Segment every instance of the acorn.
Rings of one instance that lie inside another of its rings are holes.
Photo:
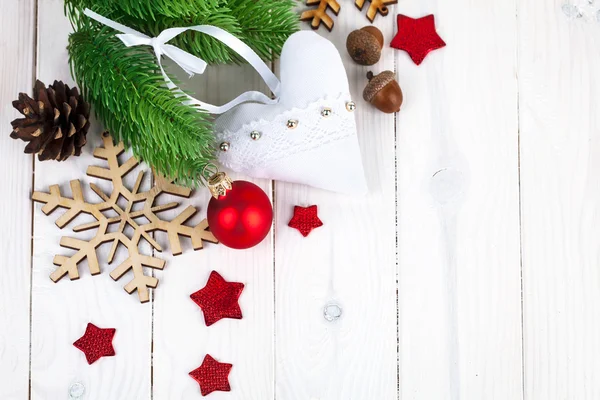
[[[391,71],[384,71],[377,75],[375,75],[370,71],[366,74],[369,81],[363,93],[363,98],[372,104],[381,111],[385,113],[392,113],[400,111],[400,108],[403,101],[403,95],[400,87],[398,83],[395,79],[395,73]]]
[[[373,26],[367,26],[361,29],[353,31],[348,35],[346,44],[347,50],[350,55],[355,62],[361,65],[373,65],[379,61],[384,43],[384,38],[382,32],[377,28]]]

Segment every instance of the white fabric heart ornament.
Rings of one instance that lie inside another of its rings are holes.
[[[365,194],[367,190],[357,136],[356,125],[347,77],[340,55],[332,43],[313,32],[301,31],[290,36],[283,47],[281,58],[281,82],[251,48],[231,34],[215,26],[203,25],[167,29],[153,38],[86,9],[86,15],[122,33],[116,36],[127,46],[152,45],[168,88],[178,89],[164,71],[161,62],[162,55],[170,58],[192,76],[195,73],[202,73],[207,65],[204,61],[168,43],[170,39],[188,30],[194,30],[212,36],[229,46],[254,67],[274,94],[274,100],[257,91],[246,92],[223,106],[216,106],[202,102],[180,91],[182,99],[214,114],[223,114],[215,120],[219,160],[224,166],[250,176],[304,184],[333,191],[350,194]]]
[[[228,150],[220,152],[219,161],[226,167],[253,177],[300,183],[328,190],[350,194],[365,194],[367,189],[357,135],[356,125],[346,72],[338,51],[331,42],[311,31],[302,31],[292,35],[285,43],[280,60],[281,84],[278,104],[245,103],[237,106],[219,117],[214,124],[219,143],[229,143]],[[298,122],[294,129],[287,126],[289,121]]]

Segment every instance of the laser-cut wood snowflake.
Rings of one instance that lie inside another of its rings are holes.
[[[62,228],[82,213],[91,214],[96,221],[76,226],[72,231],[77,232],[97,228],[96,236],[87,241],[69,237],[61,237],[60,246],[76,250],[75,254],[68,256],[56,255],[53,262],[58,268],[49,276],[55,283],[67,274],[72,281],[79,278],[78,264],[87,258],[90,274],[96,275],[101,273],[96,249],[103,243],[113,242],[107,261],[111,264],[119,243],[128,249],[128,258],[115,268],[109,275],[116,281],[131,269],[135,278],[123,287],[130,294],[137,290],[141,303],[149,301],[149,289],[157,286],[158,280],[150,275],[145,275],[143,266],[163,270],[166,261],[156,257],[139,254],[139,242],[143,237],[156,251],[162,251],[161,246],[148,234],[157,230],[167,232],[169,242],[174,256],[182,253],[179,235],[190,237],[195,251],[203,248],[203,241],[219,243],[208,229],[208,224],[206,219],[193,228],[184,224],[197,212],[196,208],[189,206],[173,220],[168,221],[158,218],[157,213],[175,208],[180,205],[175,202],[162,205],[155,205],[156,198],[162,193],[188,198],[192,190],[177,185],[171,180],[156,174],[154,186],[149,191],[139,192],[145,172],[140,171],[131,191],[124,184],[122,179],[138,165],[138,161],[133,157],[119,165],[118,157],[124,150],[123,142],[115,146],[110,135],[106,131],[103,135],[104,147],[95,148],[94,156],[107,161],[109,167],[88,166],[87,175],[112,181],[113,191],[109,197],[98,186],[92,183],[89,187],[102,199],[101,203],[89,203],[84,199],[79,179],[70,182],[72,198],[61,195],[58,184],[50,186],[49,193],[34,191],[32,199],[45,204],[41,210],[48,216],[58,207],[68,209],[56,221],[57,227]],[[117,203],[120,196],[126,199],[127,204],[124,210]],[[128,224],[134,230],[130,238],[123,233]],[[142,210],[133,211],[133,204],[144,202]],[[117,217],[108,217],[105,212],[112,209],[117,213]],[[119,223],[117,230],[113,232],[108,231],[108,226]],[[144,216],[149,223],[139,223],[135,221]]]
[[[389,13],[389,8],[386,6],[390,5],[397,4],[398,0],[359,0],[355,0],[355,4],[358,9],[362,11],[366,1],[370,2],[366,15],[369,21],[373,23],[375,18],[378,13],[386,17]]]
[[[303,12],[300,17],[300,21],[310,21],[312,29],[317,30],[322,23],[329,31],[332,31],[334,24],[333,19],[327,14],[327,10],[331,10],[337,17],[341,8],[340,4],[335,0],[307,0],[307,6],[319,6],[315,9],[309,10]]]

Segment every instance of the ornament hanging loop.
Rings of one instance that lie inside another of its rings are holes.
[[[201,173],[202,177],[206,182],[208,188],[212,195],[215,199],[219,199],[220,196],[225,196],[228,190],[232,190],[232,181],[225,172],[219,171],[217,166],[211,163],[209,163],[203,168]]]
[[[201,178],[207,183],[213,175],[217,174],[219,171],[218,167],[214,164],[212,163],[208,163],[202,168],[201,173]]]

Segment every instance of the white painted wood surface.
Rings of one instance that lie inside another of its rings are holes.
[[[349,78],[352,97],[357,104],[356,117],[362,156],[370,193],[365,197],[346,196],[290,183],[277,182],[275,188],[276,211],[275,234],[276,399],[393,399],[397,396],[396,274],[394,116],[380,113],[362,99],[367,71],[394,70],[394,50],[385,47],[379,65],[365,68],[354,63],[345,49],[346,37],[353,30],[366,25],[368,21],[354,6],[341,8],[332,33],[320,32],[323,36],[332,41],[340,52]],[[317,204],[319,217],[325,224],[303,239],[298,231],[288,227],[295,204],[304,207]],[[322,315],[327,304],[336,304],[343,310],[339,320],[328,322]],[[387,40],[391,40],[394,28],[390,20],[379,17],[376,22]],[[389,15],[396,15],[392,5]]]
[[[154,319],[153,390],[155,399],[192,399],[200,397],[198,385],[187,373],[200,366],[207,352],[218,361],[234,364],[230,375],[231,392],[215,392],[209,396],[215,399],[273,399],[274,325],[272,234],[255,248],[244,251],[233,251],[223,246],[207,244],[203,250],[194,252],[189,244],[181,256],[168,258],[168,267],[156,274],[160,278],[159,288],[155,290]],[[246,90],[268,90],[256,72],[248,66],[209,67],[205,75],[186,82],[186,88],[192,90],[206,101],[215,104],[223,104]],[[239,303],[243,313],[243,320],[224,319],[209,327],[205,326],[201,310],[188,296],[204,287],[212,270],[219,272],[225,280],[245,283]],[[200,189],[185,203],[201,209],[191,222],[197,222],[206,217],[206,210],[210,197],[207,190]],[[260,186],[270,196],[272,192],[271,182],[264,180],[252,180],[230,172],[231,178],[249,180]],[[166,235],[158,235],[158,241],[162,245],[167,243]],[[172,210],[162,216],[169,218],[176,216]],[[164,202],[172,201],[165,197]]]
[[[525,398],[533,400],[585,399],[600,399],[600,276],[599,259],[600,149],[599,145],[600,125],[598,114],[600,90],[600,24],[571,23],[555,11],[560,1],[535,1],[519,2],[519,91],[521,158],[521,206],[522,212],[524,380]]]
[[[398,242],[400,394],[402,399],[520,399],[522,395],[521,350],[521,303],[519,217],[517,80],[515,1],[473,3],[461,0],[453,2],[410,2],[401,11],[416,18],[434,13],[438,31],[448,46],[430,54],[419,68],[403,53],[397,53],[398,78],[407,100],[397,120],[398,200]]]
[[[68,398],[69,386],[78,381],[86,387],[85,399],[105,400],[110,399],[151,399],[151,361],[152,307],[140,306],[136,295],[128,296],[122,288],[126,284],[127,275],[115,283],[108,274],[112,270],[104,261],[101,267],[103,274],[92,277],[83,264],[80,270],[80,280],[73,282],[66,277],[54,284],[48,277],[54,269],[52,262],[55,254],[70,254],[68,249],[60,248],[59,244],[61,236],[84,237],[81,233],[75,233],[70,229],[86,219],[81,217],[60,231],[54,222],[60,210],[47,217],[41,211],[41,204],[35,203],[34,208],[33,244],[32,313],[31,389],[31,398],[42,400]],[[36,76],[48,85],[56,78],[73,84],[69,71],[67,49],[67,28],[71,26],[63,13],[62,0],[44,0],[38,2],[38,31],[37,47],[38,59]],[[85,176],[87,165],[105,166],[104,162],[92,156],[93,148],[101,144],[99,124],[94,124],[83,155],[66,163],[49,166],[36,160],[35,189],[46,191],[51,184],[59,184],[63,193],[70,193],[69,181],[79,179],[84,183],[95,182],[108,194],[111,188],[108,182]],[[89,367],[83,354],[71,344],[84,333],[88,321],[102,328],[117,328],[114,345],[117,356],[104,359]],[[106,244],[99,248],[99,260],[106,260],[111,244]],[[86,185],[84,196],[91,201],[98,201],[98,197]],[[136,172],[130,175],[130,184],[134,183]],[[94,236],[92,230],[83,235]]]
[[[211,394],[214,399],[277,400],[468,399],[596,400],[600,397],[599,360],[600,273],[598,215],[600,169],[598,101],[600,90],[600,25],[569,20],[560,12],[561,0],[451,2],[404,0],[376,22],[390,42],[397,12],[416,18],[434,12],[438,29],[448,46],[431,54],[419,68],[404,53],[385,47],[381,63],[369,69],[352,64],[343,47],[347,33],[368,23],[350,1],[344,2],[333,32],[319,31],[340,49],[358,108],[356,113],[363,160],[371,191],[366,198],[347,197],[288,183],[256,181],[275,201],[274,232],[251,251],[238,252],[210,244],[197,253],[185,242],[183,256],[173,257],[165,250],[166,270],[155,273],[161,282],[150,303],[142,306],[109,277],[106,263],[102,275],[93,277],[82,267],[80,281],[49,281],[53,255],[68,252],[58,245],[61,236],[75,234],[55,226],[56,213],[49,217],[29,201],[32,188],[40,191],[57,182],[68,193],[70,179],[98,182],[85,176],[86,165],[102,165],[90,153],[99,142],[97,124],[84,155],[64,163],[40,163],[22,154],[23,144],[8,138],[9,122],[17,116],[10,103],[20,91],[30,92],[35,76],[48,83],[57,78],[71,83],[65,50],[68,31],[61,0],[3,0],[0,18],[0,119],[6,133],[0,140],[0,159],[5,203],[0,212],[3,223],[0,284],[0,399],[66,399],[72,382],[84,383],[86,400],[200,399],[198,385],[186,374],[199,366],[206,353],[234,365],[230,378],[232,392]],[[247,285],[240,299],[243,320],[223,320],[208,328],[188,295],[204,286],[211,270]],[[189,86],[213,102],[224,101],[249,88],[265,90],[255,73],[245,67],[212,68]],[[380,114],[361,99],[366,71],[396,70],[406,100],[398,116]],[[72,346],[90,321],[100,326],[117,328],[114,344],[118,355],[88,366],[82,353]],[[305,239],[287,225],[295,205],[317,205],[324,225]],[[205,217],[208,194],[201,190],[182,203],[200,208],[195,220]],[[323,319],[323,308],[331,302],[342,307],[342,317],[333,323]],[[157,240],[166,246],[166,237],[158,233]]]
[[[3,0],[1,8],[10,9],[11,18],[5,18],[3,11],[0,20],[0,65],[0,125],[4,128],[0,137],[0,178],[3,183],[2,195],[5,200],[4,206],[0,208],[0,216],[2,235],[0,242],[0,399],[15,400],[27,398],[29,390],[30,299],[31,287],[31,235],[32,211],[29,199],[31,194],[33,163],[32,157],[22,154],[23,146],[9,138],[10,122],[20,114],[12,108],[11,102],[17,98],[16,93],[32,86],[34,74],[35,23],[35,4],[33,0]]]

